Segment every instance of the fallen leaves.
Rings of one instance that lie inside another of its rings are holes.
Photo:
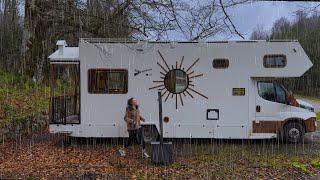
[[[153,166],[149,159],[145,159],[141,157],[141,149],[138,145],[128,149],[126,153],[127,157],[119,157],[117,152],[120,147],[119,143],[114,144],[110,142],[91,143],[77,142],[75,145],[63,146],[55,139],[49,139],[43,141],[16,147],[16,142],[10,142],[0,146],[0,177],[16,178],[27,177],[42,178],[46,179],[69,178],[120,179],[224,179],[245,178],[252,179],[297,178],[301,177],[308,178],[312,178],[319,177],[320,171],[318,167],[318,162],[312,154],[308,155],[301,155],[300,150],[297,150],[297,155],[288,155],[284,152],[280,151],[269,150],[276,153],[270,154],[266,151],[259,156],[256,152],[260,145],[255,145],[247,144],[243,145],[219,143],[215,145],[216,151],[210,151],[211,143],[195,144],[188,144],[189,150],[184,151],[185,143],[175,143],[174,148],[174,163],[169,166]]]

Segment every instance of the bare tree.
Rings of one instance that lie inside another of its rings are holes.
[[[1,67],[7,71],[13,72],[17,72],[20,63],[20,59],[21,29],[19,12],[18,8],[19,0],[2,0],[0,3],[0,40],[0,63]]]
[[[23,43],[25,59],[23,67],[25,72],[39,81],[43,65],[46,69],[45,63],[48,55],[54,48],[54,42],[58,39],[66,39],[72,45],[76,45],[79,38],[84,37],[115,38],[130,38],[139,39],[160,40],[176,38],[168,34],[182,34],[182,38],[177,39],[195,40],[204,39],[223,33],[236,34],[244,39],[243,36],[237,29],[228,13],[228,9],[247,2],[249,0],[227,0],[223,1],[211,0],[196,0],[192,1],[186,0],[95,0],[25,0],[25,23]]]
[[[304,13],[318,14],[320,10],[320,3],[316,3],[314,1],[312,5],[308,5],[308,7],[306,4],[302,5],[300,5],[300,10],[306,12]]]
[[[251,40],[265,40],[269,39],[269,35],[267,31],[266,31],[262,25],[258,25],[253,31],[250,37]]]
[[[227,33],[236,34],[243,38],[242,34],[238,32],[236,27],[227,12],[227,9],[248,2],[247,0],[240,0],[236,1],[232,0],[219,1],[213,0],[195,0],[191,2],[184,0],[179,1],[177,0],[155,0],[151,1],[147,0],[143,0],[139,1],[125,1],[128,3],[129,23],[134,32],[133,36],[138,38],[159,39],[171,39],[168,33],[182,34],[183,39],[192,40],[205,39],[209,37],[212,37],[220,33]]]
[[[271,32],[272,30],[272,34],[278,34],[285,33],[285,31],[287,31],[289,29],[290,25],[289,19],[288,21],[285,17],[283,17],[275,21],[275,24],[274,22]]]

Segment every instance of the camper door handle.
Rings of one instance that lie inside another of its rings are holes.
[[[256,107],[256,112],[261,112],[261,107],[262,106],[258,105]]]

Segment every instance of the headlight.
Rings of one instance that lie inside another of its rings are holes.
[[[314,112],[314,108],[312,107],[299,104],[299,107],[305,109],[309,110],[310,112]]]

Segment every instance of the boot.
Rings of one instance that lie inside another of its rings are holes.
[[[124,149],[119,149],[119,151],[118,151],[120,156],[123,157],[127,156],[126,155],[126,153]]]
[[[150,157],[144,148],[143,150],[142,148],[142,153],[143,157],[148,158]]]

